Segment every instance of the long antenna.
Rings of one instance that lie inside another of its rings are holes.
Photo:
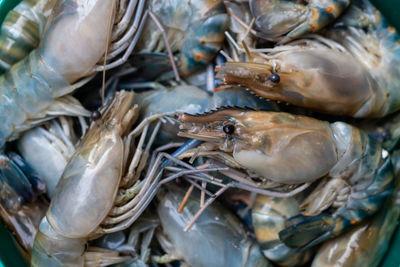
[[[56,1],[53,7],[52,8],[50,15],[43,29],[43,32],[41,34],[41,38],[42,40],[44,36],[46,32],[47,32],[50,25],[54,17],[55,13],[57,9],[60,5],[60,1]],[[51,4],[52,0],[51,2],[50,0],[48,4]]]
[[[154,14],[149,10],[149,14],[152,19],[161,32],[164,40],[171,63],[175,77],[176,82],[180,82],[181,80],[174,60],[171,48],[168,41],[168,37],[167,36],[164,28],[160,22]]]
[[[105,84],[106,70],[105,65],[106,67],[107,53],[108,55],[109,46],[111,35],[112,26],[113,22],[114,5],[115,1],[113,1],[112,4],[111,9],[110,18],[107,30],[106,47],[103,64],[104,69],[103,67],[102,84],[102,90],[101,94],[102,100],[102,105],[104,105],[105,97]]]
[[[242,40],[242,44],[244,48],[249,61],[252,62],[254,62],[254,60],[247,45],[244,40]]]
[[[184,232],[187,232],[193,225],[202,213],[208,206],[212,204],[212,203],[215,199],[229,188],[229,186],[227,185],[221,188],[216,192],[214,197],[209,197],[205,203],[194,216],[192,219],[184,229]]]

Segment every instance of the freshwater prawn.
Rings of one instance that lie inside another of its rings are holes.
[[[254,233],[263,253],[266,258],[280,266],[301,266],[308,262],[311,257],[311,253],[309,250],[301,252],[287,246],[279,239],[279,232],[285,229],[285,224],[287,219],[298,214],[299,210],[300,200],[295,197],[284,198],[272,197],[261,195],[257,195],[251,208],[252,223],[254,228]]]
[[[148,125],[151,121],[161,117],[161,114],[144,121],[131,132],[127,132],[138,118],[138,106],[133,104],[134,94],[122,91],[116,94],[115,98],[100,111],[100,116],[91,125],[86,135],[77,148],[76,152],[67,165],[62,177],[58,183],[52,197],[51,203],[46,215],[42,220],[35,241],[32,259],[32,266],[54,266],[54,264],[64,266],[70,264],[83,266],[86,241],[98,236],[103,230],[114,226],[110,233],[124,229],[130,226],[118,227],[117,222],[109,223],[105,222],[110,212],[114,216],[123,215],[133,209],[130,200],[137,195],[126,196],[125,202],[119,202],[119,206],[114,207],[118,192],[121,187],[129,187],[138,181],[141,169],[139,162],[142,153],[141,146],[138,146],[137,152],[128,165],[128,159],[130,152],[131,141],[140,135],[143,143],[147,131]],[[142,182],[138,195],[142,197],[153,177]],[[120,258],[111,258],[112,262],[120,262]],[[150,146],[154,138],[154,134],[150,141]],[[107,252],[103,255],[107,261]]]
[[[112,16],[116,6],[114,0],[99,1],[95,0],[86,1],[80,0],[64,0],[58,5],[50,24],[38,47],[22,60],[12,66],[10,70],[0,76],[0,119],[2,123],[0,127],[0,147],[4,147],[4,142],[16,139],[20,133],[44,121],[59,115],[90,116],[90,114],[72,97],[67,95],[91,79],[94,72],[118,66],[124,62],[124,57],[111,61],[120,53],[130,54],[139,36],[127,32],[126,29],[133,29],[133,33],[140,32],[140,26],[129,22],[133,16],[137,1],[131,1],[125,5],[121,5],[116,15]],[[105,65],[98,63],[103,58],[108,46],[108,35],[111,28],[117,34],[107,57],[109,62]],[[139,22],[145,19],[143,13],[144,1],[139,1],[136,13]],[[110,27],[115,18],[123,15],[118,24]],[[128,24],[120,25],[128,20]]]
[[[56,119],[46,122],[39,127],[36,127],[22,134],[22,136],[16,141],[19,152],[24,159],[35,172],[45,181],[47,188],[47,194],[50,199],[58,182],[61,177],[67,163],[74,153],[79,139],[76,135],[72,118],[61,116]],[[87,127],[87,125],[84,118],[79,118],[82,137]]]
[[[217,77],[222,79],[225,84],[239,84],[262,98],[285,102],[298,106],[312,109],[321,112],[336,115],[344,115],[358,118],[373,117],[383,117],[400,109],[400,72],[397,67],[400,63],[400,38],[395,29],[387,24],[380,12],[375,9],[368,1],[364,0],[354,3],[355,7],[351,6],[349,12],[357,7],[358,12],[352,12],[341,20],[336,27],[332,27],[323,32],[323,36],[315,35],[281,46],[270,49],[249,49],[253,62],[229,62],[219,68]],[[358,16],[351,18],[361,24],[356,27],[346,24],[350,19],[352,14]],[[363,13],[371,19],[364,23],[361,17]],[[227,88],[223,86],[219,89]]]
[[[289,219],[286,228],[279,233],[280,238],[287,246],[297,248],[301,251],[342,233],[375,213],[393,190],[393,171],[390,158],[378,142],[355,127],[342,122],[330,123],[303,116],[279,112],[252,111],[237,109],[224,109],[197,115],[182,114],[179,119],[181,122],[179,135],[186,137],[208,141],[196,150],[188,152],[180,157],[202,156],[214,157],[233,167],[247,170],[251,177],[258,178],[260,188],[270,180],[283,184],[295,184],[310,183],[322,178],[316,188],[300,205],[300,214]]]
[[[138,118],[139,108],[134,102],[134,92],[119,91],[99,112],[86,134],[77,147],[75,153],[69,161],[53,193],[49,209],[42,220],[35,241],[32,259],[32,266],[52,266],[56,265],[67,266],[71,263],[75,266],[83,266],[86,261],[93,256],[91,250],[85,252],[85,246],[89,240],[96,238],[102,235],[117,232],[129,228],[141,214],[150,202],[162,184],[177,178],[185,173],[179,173],[162,181],[161,156],[150,163],[149,172],[142,180],[141,176],[149,158],[150,150],[162,121],[158,121],[152,133],[148,136],[149,126],[152,122],[163,118],[166,114],[156,114],[143,119],[133,130],[129,130]],[[99,260],[109,264],[127,260],[125,258],[115,257],[115,252],[99,253]],[[189,170],[189,172],[202,172],[207,170]],[[134,149],[133,142],[139,139]],[[147,136],[149,140],[145,143]]]
[[[156,233],[157,238],[163,248],[168,254],[152,258],[159,263],[167,263],[174,260],[182,260],[186,263],[192,266],[230,266],[234,267],[238,266],[249,266],[253,267],[260,266],[272,266],[262,254],[258,245],[251,237],[247,235],[245,229],[235,216],[217,202],[215,202],[206,209],[198,220],[188,232],[184,231],[184,227],[195,215],[199,206],[197,201],[193,197],[189,198],[187,203],[181,212],[177,211],[184,194],[182,188],[171,187],[160,192],[157,197],[158,201],[157,212],[161,222],[162,229]],[[193,245],[188,245],[187,240],[192,240]],[[218,239],[214,234],[219,233]]]
[[[312,263],[312,267],[320,267],[331,266],[340,267],[363,266],[379,266],[386,253],[390,247],[391,238],[398,225],[398,220],[400,213],[400,196],[399,192],[400,184],[398,179],[396,179],[393,188],[393,193],[386,201],[384,205],[385,208],[381,210],[370,219],[355,227],[348,232],[323,244],[318,251]],[[400,151],[396,150],[391,155],[393,165],[396,177],[400,174]]]

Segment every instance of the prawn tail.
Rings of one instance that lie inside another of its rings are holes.
[[[56,1],[54,0],[44,0],[28,1],[26,0],[21,2],[13,9],[8,13],[1,27],[0,44],[0,74],[9,69],[10,69],[12,65],[24,58],[34,49],[38,46],[47,20],[50,14],[49,10],[55,5]]]

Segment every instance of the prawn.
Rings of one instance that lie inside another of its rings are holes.
[[[130,154],[129,149],[132,139],[141,134],[141,144],[143,144],[148,125],[151,121],[161,117],[161,115],[157,115],[141,123],[130,134],[128,131],[138,117],[138,106],[133,104],[134,94],[122,91],[117,93],[114,99],[101,110],[101,116],[92,123],[88,131],[78,147],[75,154],[68,163],[62,177],[58,183],[52,197],[46,216],[42,219],[35,240],[31,264],[35,266],[48,266],[73,264],[75,266],[83,266],[85,259],[85,247],[86,242],[104,232],[110,233],[122,230],[130,226],[130,224],[122,227],[116,226],[115,217],[113,222],[107,222],[109,214],[114,216],[124,214],[132,209],[130,199],[137,203],[136,195],[125,196],[126,203],[120,203],[120,206],[114,207],[119,189],[123,186],[128,187],[138,179],[140,173],[136,175],[135,170],[141,171],[138,159],[143,154],[140,145],[129,165],[127,161]],[[142,183],[138,195],[140,199],[144,193],[153,177]],[[127,259],[114,258],[114,253],[109,260],[105,252],[104,259],[115,263]],[[149,143],[154,139],[154,134]]]
[[[238,109],[222,109],[214,112],[196,115],[182,114],[179,119],[181,122],[179,135],[186,137],[208,141],[207,145],[202,145],[197,151],[197,155],[215,157],[234,167],[244,169],[261,181],[259,186],[263,187],[263,181],[271,180],[283,184],[295,184],[310,183],[323,178],[315,189],[300,205],[300,214],[287,220],[288,226],[279,233],[280,238],[287,246],[297,248],[301,251],[338,235],[377,212],[384,201],[392,192],[394,176],[390,157],[377,141],[355,127],[342,122],[330,123],[307,117],[280,112],[251,111]]]
[[[263,50],[249,50],[254,62],[229,62],[224,66],[220,67],[217,77],[222,79],[225,84],[239,84],[262,98],[285,102],[295,105],[334,115],[344,115],[358,118],[373,117],[383,117],[400,109],[400,72],[397,67],[400,63],[400,38],[395,29],[387,24],[383,17],[367,0],[360,2],[360,10],[376,19],[363,28],[343,25],[331,28],[323,34],[331,39],[322,36],[314,35],[306,39],[301,39],[287,45]],[[261,53],[266,50],[268,54]],[[350,14],[360,14],[354,12]]]
[[[87,116],[91,115],[71,96],[66,96],[92,78],[92,74],[96,71],[113,68],[122,64],[126,55],[131,53],[133,48],[139,36],[123,31],[114,42],[107,59],[114,58],[124,50],[124,57],[108,63],[104,66],[97,66],[98,62],[104,57],[108,43],[108,29],[114,17],[113,12],[115,8],[114,0],[101,1],[97,0],[84,1],[80,0],[64,0],[58,5],[51,23],[37,48],[22,60],[12,66],[10,70],[0,76],[0,122],[0,147],[4,147],[4,142],[16,139],[21,132],[59,115]],[[122,27],[121,23],[131,19],[133,12],[127,12],[135,8],[136,1],[130,1],[127,6],[122,6],[120,12],[126,11],[122,20],[113,27],[115,33]],[[144,2],[140,0],[136,14],[141,22]],[[137,25],[128,23],[125,28],[136,30]],[[139,26],[138,33],[143,26]]]

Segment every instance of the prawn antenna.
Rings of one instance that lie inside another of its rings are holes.
[[[193,191],[194,185],[192,184],[187,191],[178,209],[178,212],[181,213],[190,196],[192,191]]]
[[[167,50],[175,76],[176,81],[179,82],[181,81],[176,65],[174,60],[171,48],[169,44],[167,36],[164,28],[160,22],[154,14],[150,10],[148,11],[150,16],[157,26],[161,32],[166,46]]]
[[[254,34],[252,35],[257,36],[256,30],[252,29],[253,23],[254,25],[255,18],[253,18],[250,24],[251,25],[248,25],[236,15],[229,9],[227,9],[227,14],[229,15],[235,20],[243,27],[245,28],[247,32],[246,35],[249,33]]]
[[[41,36],[41,38],[42,40],[44,36],[46,32],[47,32],[50,25],[54,17],[56,11],[60,4],[60,1],[57,1],[53,7],[51,11],[50,15],[46,23],[42,33]]]
[[[106,70],[105,65],[106,67],[107,55],[108,53],[111,36],[112,27],[114,14],[115,5],[115,1],[112,1],[111,11],[110,16],[109,24],[108,25],[106,43],[106,47],[103,64],[102,83],[101,97],[102,99],[102,105],[104,105],[105,99],[105,86]]]
[[[247,45],[244,40],[242,40],[242,44],[247,56],[249,61],[252,62],[254,62],[254,58],[252,57],[249,49]]]
[[[222,187],[216,192],[214,197],[209,197],[207,200],[204,204],[194,216],[192,219],[184,229],[184,232],[187,232],[193,225],[202,213],[208,206],[212,204],[214,200],[229,188],[229,187],[230,186],[226,185]]]

